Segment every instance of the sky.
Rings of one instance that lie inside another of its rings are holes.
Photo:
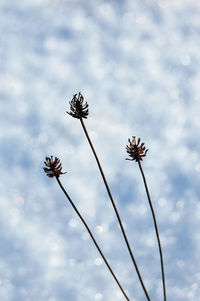
[[[163,300],[159,253],[152,218],[140,172],[137,163],[126,160],[126,145],[132,136],[140,137],[149,151],[142,163],[156,215],[162,244],[165,268],[167,296],[169,301],[198,300],[200,293],[200,201],[199,197],[200,165],[198,135],[200,131],[199,106],[200,102],[200,25],[199,21],[200,3],[195,0],[132,0],[117,1],[93,0],[22,0],[18,1],[0,0],[0,141],[1,169],[0,194],[0,301],[108,301],[120,301],[125,300],[102,260],[83,225],[78,218],[54,178],[47,178],[42,168],[46,156],[58,156],[66,173],[60,177],[61,182],[85,219],[131,301],[144,301],[145,297],[131,261],[96,163],[79,121],[68,115],[70,99],[80,91],[89,105],[89,115],[85,123],[102,165],[112,193],[118,208],[139,268],[152,301]]]

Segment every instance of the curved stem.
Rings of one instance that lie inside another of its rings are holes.
[[[159,250],[161,266],[162,280],[163,285],[163,289],[164,301],[166,301],[166,295],[165,278],[164,267],[162,251],[161,245],[158,228],[156,218],[153,207],[151,199],[148,188],[146,180],[141,164],[140,160],[139,159],[138,163],[143,179],[146,192],[148,199],[152,214],[155,228],[157,239]]]
[[[86,128],[82,118],[80,118],[80,121],[86,136],[92,150],[98,166],[106,188],[108,194],[115,212],[121,229],[124,239],[128,249],[130,255],[134,266],[135,268],[139,279],[145,294],[148,301],[151,301],[145,286],[141,275],[135,259],[134,257],[124,229],[121,219],[116,206],[110,190],[106,179],[102,168],[99,160],[92,143],[89,136]]]
[[[130,301],[128,297],[122,287],[119,281],[115,275],[112,269],[106,259],[104,255],[96,241],[87,224],[82,216],[78,210],[69,196],[61,183],[58,177],[56,177],[56,179],[60,187],[69,201],[75,211],[83,223],[87,230],[94,243],[100,254],[102,258],[109,270],[116,282],[120,289],[127,301]]]

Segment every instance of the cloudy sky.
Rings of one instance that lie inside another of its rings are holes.
[[[179,301],[198,300],[200,293],[200,201],[199,197],[200,165],[198,136],[200,131],[199,106],[200,102],[200,3],[195,0],[127,0],[123,1],[83,0],[22,0],[18,1],[0,0],[0,99],[1,125],[0,138],[1,142],[0,221],[0,301],[108,301],[121,301],[125,300],[95,248],[89,236],[54,179],[47,178],[42,169],[45,157],[52,155],[60,158],[67,173],[60,178],[67,191],[83,215],[129,297],[131,301],[144,301],[145,297],[126,248],[113,210],[91,151],[85,137],[79,121],[66,114],[72,95],[81,91],[89,104],[90,114],[85,123],[100,159],[129,238],[137,262],[152,301],[163,301],[159,255],[151,214],[137,163],[124,160],[127,156],[125,149],[128,139],[133,136],[140,137],[149,150],[142,164],[146,175],[159,226],[165,266],[167,295],[169,300]]]

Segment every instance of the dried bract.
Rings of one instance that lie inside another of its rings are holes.
[[[148,149],[145,148],[144,144],[145,144],[144,142],[140,144],[140,139],[139,137],[137,142],[135,137],[134,135],[132,141],[129,139],[128,138],[129,145],[126,146],[126,150],[128,154],[131,158],[132,159],[127,158],[126,160],[137,161],[135,162],[142,161],[142,158],[145,157],[148,150]]]
[[[44,171],[47,175],[49,177],[53,178],[55,175],[55,177],[59,177],[61,174],[65,174],[66,172],[64,173],[60,170],[62,170],[62,165],[59,158],[55,157],[55,160],[54,161],[53,156],[49,157],[46,157],[46,161],[44,161],[44,164],[48,167],[43,167]]]
[[[89,113],[89,104],[88,106],[87,102],[83,103],[84,102],[84,98],[82,94],[79,91],[78,97],[77,94],[73,95],[73,97],[71,101],[69,102],[70,106],[70,112],[66,112],[70,115],[75,118],[79,119],[83,118],[87,118],[87,117]]]

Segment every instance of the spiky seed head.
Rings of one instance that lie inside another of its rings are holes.
[[[89,106],[86,101],[84,104],[84,98],[80,91],[77,97],[77,94],[73,95],[73,97],[71,101],[69,102],[70,106],[70,111],[68,112],[67,113],[73,117],[78,119],[85,118],[87,119],[87,117],[89,113]]]
[[[59,177],[61,174],[65,174],[66,172],[63,173],[62,170],[62,165],[59,158],[55,157],[55,159],[54,160],[52,155],[51,157],[46,157],[46,161],[44,161],[44,163],[46,166],[47,167],[43,167],[44,171],[47,175],[48,177],[53,178],[55,175],[55,177]]]
[[[142,161],[142,158],[145,157],[148,150],[148,149],[145,148],[144,144],[145,144],[144,142],[140,144],[140,139],[139,137],[137,142],[135,136],[132,136],[132,141],[129,139],[128,138],[129,145],[126,145],[126,150],[128,154],[131,158],[132,159],[126,158],[126,160],[137,161],[135,162]]]

